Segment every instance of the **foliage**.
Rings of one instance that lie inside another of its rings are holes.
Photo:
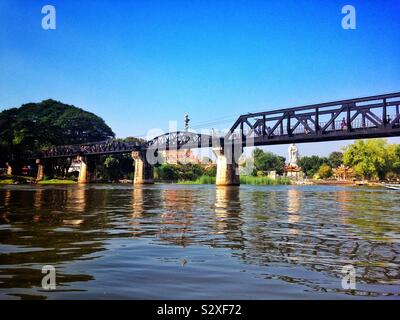
[[[400,144],[391,144],[390,146],[389,144],[388,150],[389,158],[391,159],[391,163],[390,174],[393,176],[400,177]]]
[[[0,184],[13,184],[14,182],[14,180],[10,179],[2,179],[4,180],[0,180]]]
[[[172,182],[175,181],[194,181],[203,175],[205,175],[205,168],[198,164],[171,164],[165,163],[155,168],[155,179]]]
[[[76,182],[71,180],[55,179],[49,179],[51,180],[47,180],[39,181],[38,184],[45,185],[63,185],[76,184]]]
[[[288,178],[280,177],[276,179],[268,178],[270,177],[264,177],[244,176],[240,176],[240,183],[242,184],[255,185],[287,185],[291,184],[291,180]]]
[[[318,171],[321,166],[321,165],[330,163],[329,162],[329,160],[325,157],[321,157],[314,155],[312,156],[308,156],[300,157],[298,161],[298,164],[306,174],[308,177],[312,177],[317,174]]]
[[[100,180],[109,181],[115,181],[121,179],[133,179],[134,166],[134,162],[130,154],[116,154],[114,155],[109,155],[101,157],[100,161],[101,165],[98,171],[101,173]],[[134,137],[129,137],[122,139],[117,139],[123,142],[131,143],[136,142],[143,143],[145,140]]]
[[[59,145],[76,144],[104,140],[115,137],[113,131],[105,124],[104,120],[94,114],[72,106],[50,99],[37,103],[30,103],[22,105],[20,108],[13,108],[0,112],[0,151],[4,155],[4,159],[26,151],[36,151],[48,148],[53,145]]]
[[[255,148],[257,149],[254,149],[252,154],[253,156],[255,169],[252,175],[256,175],[258,171],[277,171],[278,174],[282,174],[284,170],[285,162],[285,158],[274,154],[275,153],[269,152],[265,152],[259,148]]]
[[[330,178],[333,174],[331,166],[328,166],[330,165],[324,163],[324,164],[321,165],[317,173],[317,175],[319,178],[326,179]]]
[[[264,171],[257,171],[256,174],[257,177],[264,177],[265,175]]]
[[[205,175],[200,176],[200,177],[193,181],[186,181],[182,180],[178,181],[178,184],[215,184],[217,178]]]
[[[400,164],[399,156],[400,154],[398,145],[389,145],[386,139],[370,139],[368,140],[358,140],[354,143],[344,148],[344,153],[343,157],[345,165],[351,166],[354,170],[356,177],[367,179],[385,179],[390,172],[399,173],[398,169]]]
[[[103,168],[100,170],[102,173],[101,179],[108,181],[115,181],[115,180],[131,178],[133,177],[134,167],[134,162],[132,158],[129,154],[120,154],[116,155],[110,155],[102,157]]]
[[[331,168],[336,168],[343,164],[343,153],[339,151],[335,151],[330,154],[328,158],[328,163]]]
[[[204,173],[206,176],[215,177],[216,177],[217,170],[217,166],[216,165],[212,165],[212,166],[205,167],[204,169]]]
[[[16,183],[20,184],[24,184],[32,182],[33,180],[32,178],[27,176],[11,175],[0,175],[0,184],[12,184]]]

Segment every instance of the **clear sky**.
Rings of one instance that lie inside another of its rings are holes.
[[[229,128],[239,114],[342,99],[400,91],[400,1],[334,1],[297,0],[293,1],[243,1],[233,0],[191,1],[165,0],[155,1],[33,0],[0,0],[0,110],[50,98],[78,106],[100,115],[119,137],[144,135],[152,128],[167,129],[169,120],[177,120],[182,128],[183,113],[188,112],[195,128]],[[301,154],[326,154],[349,142],[332,142],[299,146]],[[345,31],[340,24],[343,16],[341,10],[346,3],[356,7],[357,29]],[[56,30],[43,30],[41,8],[47,4],[55,5],[57,25]],[[268,149],[285,155],[287,146],[268,147]]]

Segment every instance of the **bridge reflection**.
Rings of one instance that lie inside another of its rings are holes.
[[[350,263],[357,267],[357,277],[362,285],[388,283],[399,284],[400,275],[398,268],[400,250],[396,236],[400,234],[400,221],[393,218],[392,209],[399,207],[394,198],[381,194],[339,188],[328,191],[294,187],[243,188],[223,187],[213,188],[157,185],[132,188],[124,186],[100,186],[94,187],[80,186],[52,188],[0,189],[0,238],[1,248],[0,289],[12,289],[16,295],[23,291],[41,296],[37,290],[41,280],[40,267],[45,264],[55,265],[60,273],[60,290],[86,290],[85,282],[96,281],[96,261],[108,258],[117,249],[109,244],[121,241],[129,246],[141,245],[144,240],[152,247],[152,255],[163,256],[163,251],[157,251],[154,246],[165,246],[185,248],[200,246],[224,250],[241,263],[254,265],[264,268],[266,279],[279,279],[286,282],[301,284],[315,291],[341,292],[338,286],[326,287],[310,278],[283,274],[273,269],[278,265],[290,266],[324,274],[334,279],[341,279],[341,266]],[[93,260],[93,268],[72,272],[69,266]],[[374,295],[373,291],[359,289],[359,294]],[[113,262],[108,267],[118,269],[118,262]]]

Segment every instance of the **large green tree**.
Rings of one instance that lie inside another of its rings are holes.
[[[331,153],[330,154],[328,157],[329,166],[332,168],[336,168],[343,164],[343,153],[338,151],[335,151]]]
[[[385,139],[370,139],[368,140],[358,140],[354,143],[344,148],[344,154],[343,156],[344,164],[353,167],[354,170],[357,177],[368,179],[384,179],[388,173],[393,170],[393,161],[396,156],[396,148],[390,146]],[[392,153],[388,150],[394,148]]]
[[[66,104],[50,99],[37,103],[30,103],[22,105],[20,108],[13,108],[0,112],[0,146],[3,157],[9,159],[11,155],[16,155],[26,151],[37,151],[55,145],[77,144],[81,143],[105,140],[115,136],[110,127],[105,124],[104,120],[92,113],[83,110],[74,106]]]
[[[389,147],[388,151],[390,159],[391,165],[391,172],[392,176],[396,176],[399,177],[400,175],[400,144],[391,144]]]
[[[275,153],[269,152],[265,152],[259,148],[255,148],[257,149],[254,149],[252,154],[253,156],[255,168],[255,173],[258,171],[271,171],[275,170],[278,174],[282,174],[284,170],[285,162],[285,158],[274,154]]]

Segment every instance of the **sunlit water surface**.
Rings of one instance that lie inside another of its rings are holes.
[[[377,298],[400,299],[400,193],[386,190],[344,187],[302,186],[242,186],[238,188],[219,188],[202,185],[157,185],[135,188],[130,185],[101,185],[75,186],[0,186],[0,299],[38,298],[59,299],[88,299],[107,298],[138,299],[288,299]],[[56,291],[42,290],[43,265],[53,265],[56,269]],[[351,264],[356,268],[356,290],[342,288],[342,267]]]

